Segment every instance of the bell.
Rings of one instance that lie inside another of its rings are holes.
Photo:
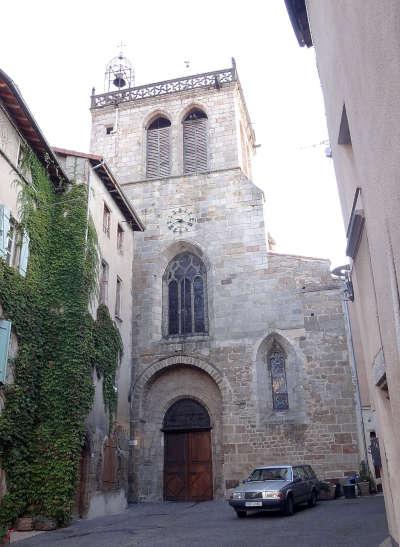
[[[126,82],[124,78],[122,73],[116,73],[114,78],[113,83],[116,87],[121,88],[125,86],[126,84]]]

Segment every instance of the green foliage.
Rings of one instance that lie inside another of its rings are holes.
[[[18,339],[18,354],[14,364],[14,383],[4,388],[6,404],[0,418],[0,454],[1,466],[6,472],[8,491],[0,508],[0,526],[8,526],[23,513],[39,514],[56,519],[59,525],[66,524],[70,518],[78,476],[79,460],[85,432],[85,420],[92,406],[94,394],[92,374],[94,369],[104,377],[103,390],[105,403],[111,418],[116,406],[115,373],[122,347],[120,336],[105,306],[99,306],[95,322],[88,310],[96,282],[98,258],[96,236],[93,226],[88,226],[86,186],[75,184],[57,194],[39,162],[31,155],[26,155],[26,161],[32,175],[32,185],[21,188],[20,197],[22,222],[30,237],[30,257],[27,277],[23,278],[0,258],[0,301],[5,316],[11,320]]]

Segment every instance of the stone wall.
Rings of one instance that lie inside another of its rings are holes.
[[[124,190],[143,218],[147,229],[135,238],[133,288],[133,382],[131,394],[133,430],[133,477],[131,497],[136,500],[157,500],[163,498],[163,446],[162,419],[168,407],[180,397],[193,397],[209,410],[212,424],[214,495],[219,497],[257,465],[304,462],[312,465],[321,478],[339,478],[358,469],[357,429],[352,378],[348,358],[341,299],[342,286],[330,276],[328,261],[316,259],[267,253],[262,193],[245,175],[241,167],[238,126],[242,123],[249,142],[247,121],[236,83],[220,89],[206,89],[128,103],[120,106],[120,121],[113,145],[104,128],[115,117],[115,109],[106,108],[93,111],[92,147],[94,152],[105,155],[124,184]],[[209,328],[207,334],[187,337],[167,337],[162,323],[166,320],[164,274],[170,260],[182,251],[190,251],[202,259],[207,269],[207,297]],[[210,172],[182,177],[180,116],[192,105],[204,107],[209,119]],[[145,155],[143,148],[146,124],[158,110],[172,120],[173,144],[173,171],[171,177],[155,180],[144,180]],[[281,412],[273,411],[270,379],[266,361],[267,352],[274,340],[280,343],[286,355],[289,410]],[[179,208],[195,217],[197,222],[181,231],[171,231],[169,220]]]
[[[192,396],[211,408],[203,390],[193,378],[191,389],[182,389],[186,372],[195,375],[190,359],[203,359],[217,370],[225,389],[220,388],[209,372],[209,392],[217,392],[222,405],[222,415],[209,411],[214,423],[222,423],[222,466],[214,464],[214,493],[219,497],[229,486],[245,476],[256,465],[289,462],[310,462],[321,478],[339,478],[358,469],[357,429],[352,378],[347,353],[347,345],[341,298],[342,286],[330,276],[329,261],[266,253],[261,193],[238,169],[221,174],[210,174],[173,181],[152,181],[126,185],[125,190],[134,203],[146,211],[147,230],[136,238],[134,281],[134,317],[135,377],[138,382],[155,363],[172,357],[179,358],[179,371],[170,372],[170,364],[156,371],[157,381],[151,376],[133,393],[133,417],[135,425],[135,499],[162,499],[163,460],[161,424],[164,413],[178,396]],[[178,339],[162,337],[163,273],[171,258],[186,249],[203,258],[207,268],[209,335]],[[285,351],[290,410],[285,412],[273,412],[270,380],[265,357],[273,340],[277,340]],[[170,210],[159,211],[155,194],[163,204],[171,204],[174,208],[188,204],[199,220],[190,232],[178,237],[168,229],[166,220]],[[221,434],[213,430],[214,459]],[[165,387],[175,383],[175,390]]]

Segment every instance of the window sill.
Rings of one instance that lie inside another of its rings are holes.
[[[266,425],[283,423],[290,424],[304,424],[308,423],[308,417],[304,411],[298,411],[291,409],[281,411],[273,411],[268,414],[265,418]]]
[[[176,343],[191,342],[191,341],[195,342],[200,340],[204,340],[209,338],[209,333],[196,333],[198,334],[182,335],[169,335],[163,336],[162,340],[167,343]]]

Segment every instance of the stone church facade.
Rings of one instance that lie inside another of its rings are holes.
[[[359,455],[355,391],[349,360],[340,281],[332,278],[327,260],[277,254],[268,250],[263,213],[263,194],[251,180],[251,159],[254,148],[254,136],[235,66],[226,70],[92,96],[92,152],[104,157],[147,226],[134,240],[132,339],[133,343],[132,382],[130,393],[132,425],[131,434],[130,500],[147,501],[166,499],[197,500],[221,497],[256,465],[299,462],[311,464],[321,478],[341,478],[358,469]]]

